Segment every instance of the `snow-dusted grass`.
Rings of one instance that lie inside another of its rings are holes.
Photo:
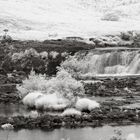
[[[77,109],[81,111],[85,110],[89,110],[90,111],[96,108],[99,108],[100,106],[101,105],[97,102],[93,100],[91,100],[87,98],[79,98],[77,101],[75,106],[76,108]]]
[[[81,111],[79,111],[73,108],[69,108],[65,110],[61,115],[63,116],[76,115],[80,116],[81,115]]]

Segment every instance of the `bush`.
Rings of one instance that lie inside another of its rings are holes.
[[[23,97],[27,95],[29,93],[36,91],[40,91],[44,93],[45,91],[46,93],[46,83],[48,82],[48,78],[47,80],[46,75],[38,74],[37,74],[33,71],[31,71],[30,75],[26,79],[22,81],[22,85],[17,85],[17,88],[20,93],[20,96]]]
[[[128,41],[132,40],[133,36],[133,32],[129,31],[130,32],[121,32],[120,38],[123,40]]]
[[[59,54],[59,53],[55,51],[52,51],[48,54],[54,59],[56,59]]]
[[[89,62],[88,64],[85,56],[80,56],[83,55],[78,53],[73,56],[69,56],[69,58],[65,60],[65,61],[61,63],[61,67],[70,73],[71,73],[72,76],[76,78],[81,74],[83,73],[87,73],[88,71],[88,66]]]
[[[14,70],[21,71],[23,71],[28,74],[33,68],[37,73],[45,73],[47,71],[48,61],[48,56],[47,52],[38,53],[37,51],[31,48],[31,49],[26,50],[24,51],[18,52],[11,54],[8,55],[4,60],[4,61],[2,65],[3,69],[7,70],[5,71],[10,71],[10,72]]]
[[[65,106],[63,105],[69,104],[69,106],[73,106],[77,99],[77,96],[82,95],[85,93],[84,89],[83,84],[73,78],[72,77],[69,73],[62,69],[57,73],[56,77],[55,77],[48,79],[47,79],[45,75],[43,75],[39,74],[39,75],[32,71],[28,78],[24,80],[22,85],[18,85],[17,88],[20,92],[20,95],[23,99],[23,103],[29,106],[34,106],[35,104],[38,109],[41,105],[41,108],[45,108],[53,106],[62,108],[60,107],[62,106],[57,106],[58,104],[62,105],[63,108]],[[41,96],[42,94],[46,96]],[[35,92],[35,91],[39,91],[40,92]],[[35,101],[38,100],[37,102]]]

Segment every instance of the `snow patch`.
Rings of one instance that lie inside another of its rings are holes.
[[[75,106],[76,108],[77,109],[81,111],[85,110],[89,110],[90,111],[96,108],[99,108],[100,106],[101,105],[97,102],[96,101],[85,98],[79,98],[77,101]]]
[[[67,107],[67,100],[63,98],[59,97],[55,94],[47,94],[49,95],[44,95],[39,98],[35,101],[35,107],[38,109],[44,109],[44,110],[49,108],[57,110],[59,110],[63,109]]]
[[[8,123],[1,125],[1,128],[5,130],[10,130],[14,129],[13,125],[12,125]]]
[[[25,105],[26,105],[30,107],[33,107],[35,105],[35,101],[39,98],[43,96],[43,94],[41,92],[37,91],[36,92],[32,92],[26,95],[23,99],[24,106]]]
[[[81,111],[79,111],[73,108],[69,108],[67,109],[60,115],[64,116],[75,115],[79,115],[80,116],[81,115]]]

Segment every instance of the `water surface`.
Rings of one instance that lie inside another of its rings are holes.
[[[0,140],[6,140],[8,136],[8,140],[60,140],[63,138],[68,138],[71,140],[109,140],[109,138],[113,135],[113,131],[116,129],[118,129],[122,130],[123,134],[124,137],[131,133],[133,133],[138,137],[140,137],[140,126],[134,125],[136,126],[127,126],[115,127],[107,126],[96,128],[90,128],[74,129],[63,129],[65,128],[57,129],[55,130],[50,132],[39,130],[25,130],[25,129],[18,131],[10,131],[6,130],[2,131],[1,129],[0,134]]]

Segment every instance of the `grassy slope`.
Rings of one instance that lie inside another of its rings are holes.
[[[15,0],[0,0],[0,32],[5,28],[9,28],[11,34],[14,38],[23,39],[34,39],[43,40],[47,38],[60,38],[68,36],[80,36],[89,38],[95,35],[114,33],[121,31],[132,30],[139,30],[140,26],[139,10],[140,6],[140,2],[137,0],[95,0],[72,0],[68,1],[62,0],[47,0],[41,1],[43,0],[27,0],[29,1],[23,0],[19,1]],[[105,21],[101,20],[105,13],[109,13],[107,12],[115,13],[120,17],[119,21]]]

